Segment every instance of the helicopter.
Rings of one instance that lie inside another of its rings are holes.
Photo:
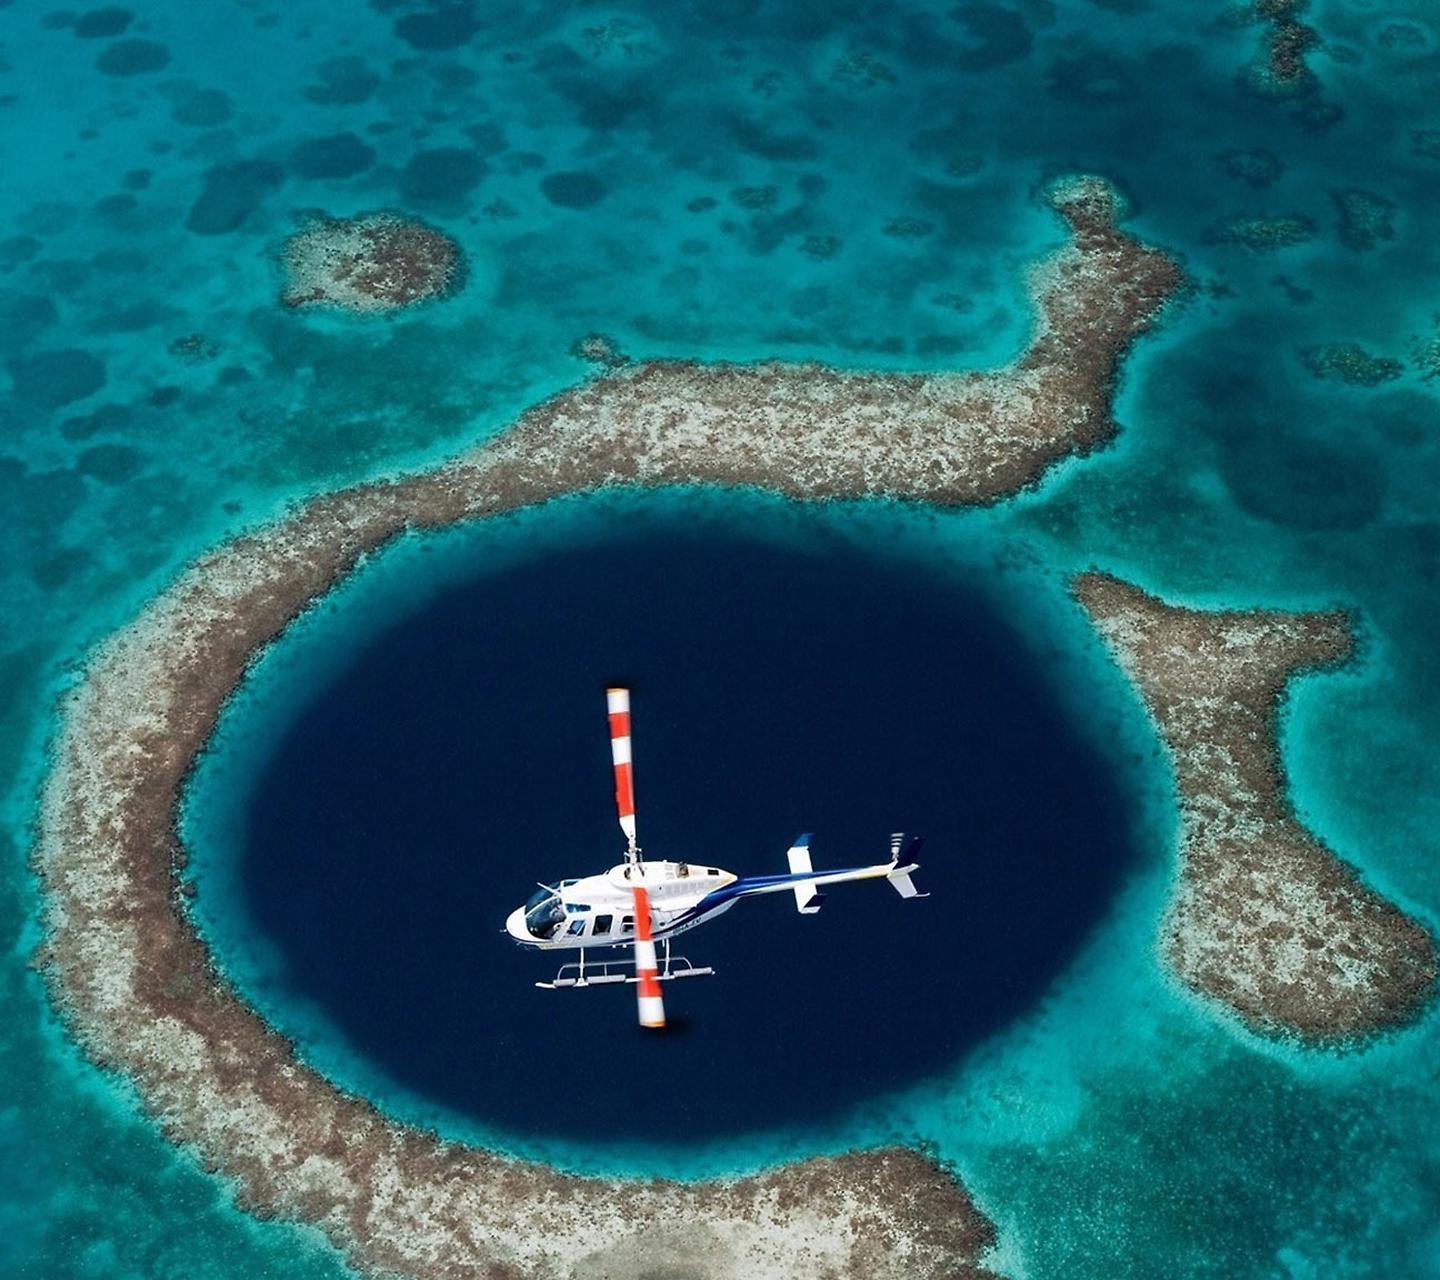
[[[537,891],[506,917],[505,932],[520,945],[540,951],[578,950],[578,961],[562,964],[554,979],[535,986],[550,990],[624,983],[636,985],[640,1026],[657,1030],[666,1026],[661,984],[678,978],[708,976],[715,971],[671,954],[671,939],[725,912],[744,898],[790,890],[799,914],[816,914],[827,899],[822,889],[837,883],[884,878],[903,899],[924,897],[912,880],[923,838],[892,834],[888,862],[819,872],[812,867],[809,833],[798,836],[787,850],[788,873],[741,877],[716,866],[675,860],[644,861],[638,846],[631,738],[630,689],[612,686],[606,692],[619,825],[626,841],[625,860],[600,873],[538,885]],[[587,962],[586,952],[598,948],[630,948],[629,958]]]

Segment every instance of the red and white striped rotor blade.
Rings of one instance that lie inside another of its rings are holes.
[[[636,935],[634,945],[635,966],[637,979],[637,998],[639,1023],[642,1027],[659,1029],[665,1027],[665,1016],[655,947],[652,936],[650,903],[647,889],[639,884],[633,887]]]
[[[627,839],[629,851],[633,854],[636,848],[635,800],[631,749],[630,694],[627,688],[608,688],[607,697],[612,756],[614,765],[616,801],[620,826]]]

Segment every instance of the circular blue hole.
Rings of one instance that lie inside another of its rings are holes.
[[[240,871],[248,920],[283,957],[283,985],[322,1009],[355,1053],[419,1096],[502,1132],[589,1142],[632,1140],[677,1143],[830,1120],[858,1101],[940,1071],[1033,1004],[1087,937],[1134,858],[1135,803],[1056,692],[1051,674],[989,592],[916,559],[740,522],[700,524],[660,511],[629,512],[600,535],[472,575],[364,643],[284,731],[247,802]],[[599,872],[621,860],[624,846],[614,815],[603,688],[614,681],[632,686],[640,840],[647,854],[753,875],[785,871],[785,849],[797,833],[811,830],[816,868],[885,861],[892,830],[925,834],[920,900],[902,901],[883,881],[836,887],[818,916],[798,916],[790,893],[750,901],[679,939],[676,950],[717,973],[666,987],[671,1032],[659,1037],[636,1028],[633,987],[537,991],[565,957],[524,951],[501,933],[504,917],[542,882]]]

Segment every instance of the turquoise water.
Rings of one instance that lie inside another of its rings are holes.
[[[24,850],[53,701],[87,650],[200,549],[306,493],[438,457],[501,428],[520,407],[584,374],[569,344],[594,329],[633,355],[818,358],[859,367],[985,366],[1013,355],[1027,332],[1023,269],[1060,236],[1032,195],[1051,174],[1091,168],[1126,190],[1138,232],[1180,254],[1200,288],[1126,366],[1119,443],[994,512],[895,514],[883,535],[999,573],[1065,663],[1096,664],[1081,624],[1059,598],[1065,573],[1094,563],[1176,596],[1211,604],[1341,604],[1356,610],[1365,644],[1353,669],[1304,682],[1286,712],[1285,755],[1300,812],[1382,889],[1432,922],[1440,913],[1437,608],[1440,579],[1440,413],[1415,349],[1435,340],[1436,83],[1440,29],[1423,3],[1316,3],[1318,93],[1296,101],[1260,100],[1239,82],[1257,35],[1209,0],[1001,5],[492,5],[425,21],[425,6],[142,6],[121,35],[27,2],[0,6],[0,120],[8,163],[0,203],[0,303],[4,614],[0,677],[0,766],[10,784],[0,902],[7,956],[0,984],[0,1272],[26,1277],[339,1276],[344,1269],[312,1234],[235,1213],[223,1189],[155,1136],[124,1089],[87,1066],[63,1037],[26,962],[36,940],[37,901]],[[1009,1271],[1027,1276],[1423,1277],[1440,1275],[1440,1040],[1434,1018],[1358,1056],[1313,1056],[1240,1037],[1165,981],[1152,950],[1170,867],[1171,811],[1151,796],[1151,855],[1091,944],[1034,1013],[943,1077],[862,1106],[846,1134],[934,1141],[998,1221]],[[306,208],[342,214],[389,205],[418,211],[464,243],[473,271],[459,298],[399,322],[362,323],[281,312],[273,247]],[[1369,387],[1311,375],[1304,352],[1336,342],[1404,363],[1398,377]],[[1263,215],[1308,218],[1309,239],[1265,252],[1226,239],[1226,220]],[[778,1133],[746,1148],[699,1152],[694,1169],[741,1167],[805,1148]],[[1386,200],[1373,239],[1342,234],[1335,194],[1359,190]],[[350,132],[361,141],[320,148],[364,169],[316,178],[313,142]],[[1136,709],[1116,685],[1112,717],[1135,735]],[[203,360],[169,347],[199,333]]]

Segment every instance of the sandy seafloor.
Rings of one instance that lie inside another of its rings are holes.
[[[1058,596],[1065,574],[1095,564],[1173,598],[1214,605],[1350,606],[1361,621],[1359,662],[1301,685],[1287,708],[1283,746],[1299,812],[1383,892],[1432,923],[1440,916],[1440,689],[1434,645],[1440,585],[1440,412],[1415,348],[1436,339],[1438,154],[1415,131],[1439,130],[1440,23],[1423,3],[1316,3],[1318,91],[1308,105],[1259,98],[1239,83],[1258,36],[1203,0],[1018,1],[1015,5],[485,5],[469,42],[427,53],[395,36],[404,7],[267,3],[137,7],[126,36],[164,44],[165,65],[117,77],[95,67],[107,44],[23,1],[0,6],[0,332],[16,388],[0,387],[4,591],[0,755],[9,794],[0,899],[6,957],[0,989],[0,1274],[29,1277],[331,1277],[345,1269],[316,1235],[235,1212],[223,1187],[159,1139],[124,1090],[80,1059],[26,965],[38,937],[37,887],[25,864],[27,833],[56,697],[86,651],[199,550],[307,493],[447,455],[586,371],[566,350],[581,333],[605,331],[631,355],[812,358],[863,368],[983,367],[1009,359],[1027,334],[1022,268],[1060,238],[1033,194],[1054,173],[1099,171],[1129,194],[1137,233],[1180,254],[1200,289],[1126,365],[1117,445],[1057,471],[1036,491],[985,513],[856,512],[922,553],[989,567],[1079,667],[1102,661]],[[1111,680],[1117,728],[1151,761],[1150,856],[1091,943],[1031,1015],[938,1079],[867,1103],[826,1135],[777,1133],[698,1151],[686,1171],[736,1169],[826,1146],[923,1138],[953,1162],[1001,1230],[1001,1264],[1016,1277],[1440,1277],[1440,1032],[1435,1015],[1357,1055],[1313,1054],[1255,1040],[1169,985],[1152,946],[1174,854],[1164,774],[1137,708]],[[472,268],[454,300],[389,324],[283,313],[272,250],[302,208],[343,214],[388,205],[419,211],[462,241]],[[208,235],[186,228],[207,168],[244,159],[279,165],[235,230]],[[1312,377],[1300,352],[1337,341],[1405,362],[1400,376],[1372,388]],[[296,146],[349,130],[374,157],[350,177],[307,178],[295,170]],[[1264,214],[1309,218],[1310,239],[1260,252],[1212,234],[1227,217]],[[1389,237],[1342,238],[1332,192],[1353,188],[1393,203]],[[675,1171],[674,1153],[547,1146],[540,1153],[582,1168]],[[556,206],[540,185],[549,172],[593,173],[604,195],[586,208]],[[1268,186],[1237,180],[1217,156],[1266,150],[1279,164]],[[104,367],[69,358],[66,378],[32,377],[36,354],[89,351]],[[418,151],[467,149],[442,175],[407,166]],[[190,364],[167,347],[193,333],[215,344],[214,357]],[[453,6],[439,35],[458,40],[464,11]]]

